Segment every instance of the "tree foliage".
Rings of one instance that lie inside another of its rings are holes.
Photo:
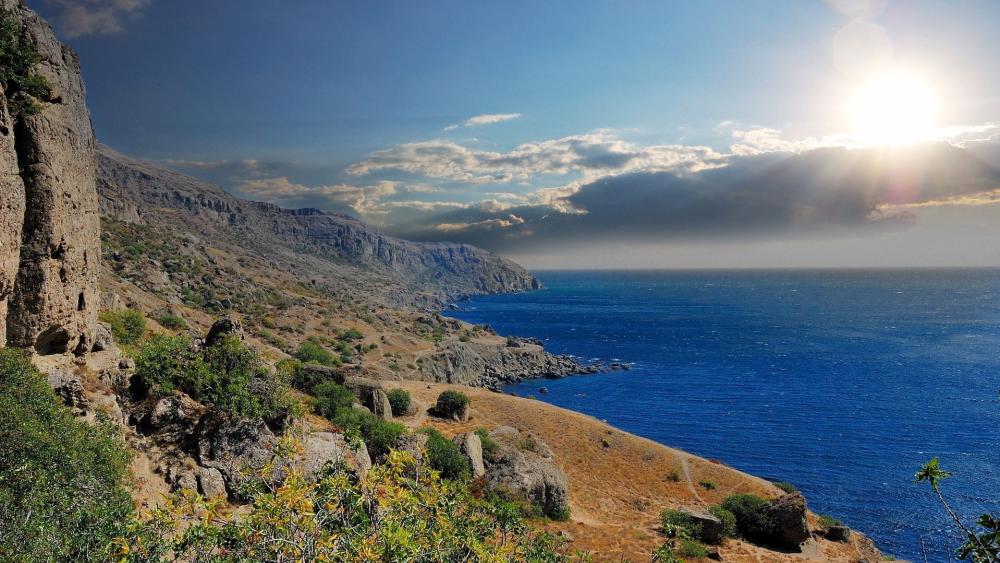
[[[146,329],[146,320],[142,313],[133,309],[124,309],[117,311],[105,310],[100,313],[100,320],[107,323],[110,327],[114,339],[118,344],[126,346],[134,345],[139,342],[145,333]]]
[[[0,9],[0,83],[9,102],[9,109],[14,119],[40,112],[42,108],[37,99],[47,99],[50,94],[50,88],[46,79],[35,72],[36,65],[42,60],[34,45],[25,39],[22,27],[12,12]]]
[[[94,425],[75,419],[68,409],[59,404],[43,376],[31,364],[26,354],[12,348],[0,348],[0,552],[24,561],[72,561],[96,559],[108,541],[124,531],[122,524],[132,511],[132,501],[125,487],[128,474],[129,454],[115,427],[106,420]]]
[[[1000,519],[991,514],[984,514],[979,517],[977,524],[980,530],[976,531],[967,526],[952,508],[941,490],[940,485],[943,480],[952,477],[952,473],[942,469],[938,458],[933,458],[921,467],[915,476],[915,481],[928,483],[937,497],[940,503],[962,532],[965,542],[957,548],[957,554],[960,559],[972,561],[976,563],[1000,563]]]

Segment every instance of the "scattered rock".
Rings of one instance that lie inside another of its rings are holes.
[[[55,393],[61,400],[65,406],[69,407],[75,415],[83,415],[90,409],[90,403],[86,397],[84,389],[78,377],[72,374],[62,370],[56,369],[47,374],[48,383]]]
[[[769,502],[767,506],[767,511],[770,516],[778,524],[777,536],[771,539],[776,545],[789,548],[798,548],[802,542],[809,539],[810,535],[806,520],[806,503],[804,498],[798,491],[782,496]]]
[[[154,430],[158,430],[172,424],[182,424],[186,426],[193,427],[197,422],[198,411],[202,410],[196,403],[185,395],[176,394],[161,398],[155,404],[149,414],[148,419],[149,426]]]
[[[115,349],[113,336],[109,324],[102,322],[100,322],[95,325],[94,330],[92,351],[96,352],[105,351],[110,351]]]
[[[172,491],[183,489],[194,491],[198,491],[198,479],[194,473],[180,466],[170,466],[166,472],[166,480],[171,486]]]
[[[548,394],[549,391],[548,388],[543,386],[538,389],[538,392],[541,394]]]
[[[218,469],[222,474],[230,490],[235,490],[242,481],[244,472],[262,469],[273,457],[272,449],[276,441],[276,437],[262,420],[233,420],[221,415],[213,415],[202,421],[197,444],[198,463],[205,467]],[[269,477],[276,480],[281,478],[281,468],[277,466]]]
[[[520,433],[509,427],[501,427],[491,432],[490,436],[498,443],[498,454],[486,466],[487,489],[504,494],[522,497],[539,507],[544,514],[551,517],[561,517],[568,509],[568,478],[555,464],[551,456],[551,449],[536,437],[532,441],[522,440]],[[528,442],[537,446],[544,445],[543,451],[546,455],[541,455],[535,451],[524,447]]]
[[[706,511],[698,509],[685,509],[681,511],[686,513],[700,526],[701,532],[700,540],[705,543],[716,544],[722,540],[722,521],[712,514]]]
[[[240,321],[229,317],[223,317],[214,322],[209,331],[205,339],[205,346],[213,346],[221,342],[231,335],[237,336],[241,341],[245,339],[245,334]]]
[[[201,468],[198,477],[198,481],[200,492],[207,498],[211,499],[220,497],[224,498],[228,498],[228,493],[223,475],[218,469],[212,468]]]
[[[468,458],[472,469],[473,477],[479,477],[485,475],[486,472],[483,457],[481,438],[475,432],[471,432],[463,435],[456,436],[453,441]]]
[[[307,436],[303,444],[304,448],[302,468],[307,475],[317,475],[329,464],[336,467],[343,462],[348,468],[365,474],[371,466],[371,461],[366,447],[362,444],[357,451],[351,449],[342,435],[329,432],[313,432]]]
[[[844,542],[848,542],[850,539],[852,530],[845,526],[841,526],[832,526],[826,529],[825,536],[829,541]]]

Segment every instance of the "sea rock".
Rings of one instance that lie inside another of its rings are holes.
[[[561,517],[568,508],[568,480],[564,472],[556,466],[553,459],[532,451],[531,446],[525,447],[526,441],[521,440],[521,434],[508,427],[502,427],[491,432],[490,436],[498,443],[499,449],[497,456],[486,464],[487,490],[523,498],[533,503],[546,515],[552,517]],[[546,444],[545,449],[551,456],[551,451]],[[538,439],[535,443],[545,443]]]
[[[198,481],[199,489],[204,496],[209,499],[218,498],[228,498],[228,493],[223,475],[218,469],[212,468],[201,468],[198,475]]]
[[[475,432],[469,432],[455,437],[453,441],[466,456],[469,460],[473,475],[473,477],[482,477],[486,472],[483,458],[482,443],[480,437]]]
[[[241,341],[245,339],[245,334],[242,325],[238,320],[228,317],[224,317],[215,321],[211,327],[205,339],[205,346],[213,346],[220,343],[230,336],[235,335]]]
[[[767,514],[777,523],[778,529],[775,537],[770,539],[777,545],[788,548],[798,548],[802,542],[809,539],[810,535],[806,519],[806,505],[805,498],[798,492],[793,492],[777,498],[769,502],[766,508]]]
[[[472,341],[468,342],[452,341],[445,344],[441,351],[429,357],[425,365],[426,371],[435,381],[457,384],[462,384],[500,390],[504,385],[535,378],[558,378],[587,371],[586,367],[568,357],[549,354],[537,344],[518,339],[518,347],[509,347],[504,344]]]
[[[50,26],[18,0],[0,0],[0,8],[9,12],[27,39],[36,47],[41,60],[34,70],[49,83],[49,94],[39,101],[41,111],[32,115],[11,116],[5,95],[0,103],[0,209],[0,313],[5,308],[5,333],[9,344],[34,349],[41,354],[90,351],[99,300],[97,285],[101,259],[98,206],[95,178],[95,144],[77,54],[57,40]],[[18,260],[13,287],[10,283],[15,252]]]

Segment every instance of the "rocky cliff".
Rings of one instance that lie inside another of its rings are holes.
[[[9,94],[25,97],[25,92],[0,92],[0,294],[0,342],[36,349],[39,353],[83,352],[90,346],[91,328],[95,324],[98,299],[97,281],[100,264],[100,242],[97,194],[95,188],[95,143],[76,54],[56,39],[51,28],[19,0],[0,0],[0,6],[10,17],[16,40],[34,49],[40,58],[33,71],[48,83],[48,95],[29,101],[38,108],[35,112],[11,112],[12,101]]]
[[[355,219],[314,209],[285,209],[272,204],[242,200],[229,194],[217,186],[122,155],[100,146],[98,156],[98,184],[102,214],[125,222],[154,224],[165,220],[182,226],[190,232],[211,240],[235,242],[261,256],[311,255],[337,264],[339,268],[357,268],[355,283],[360,284],[374,275],[389,279],[396,288],[384,297],[400,305],[416,295],[432,294],[445,301],[472,294],[520,291],[538,288],[538,282],[523,268],[490,252],[469,245],[441,243],[416,243],[389,236]]]

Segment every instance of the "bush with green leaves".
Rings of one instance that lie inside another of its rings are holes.
[[[434,469],[440,472],[443,478],[459,481],[467,481],[471,476],[471,465],[469,460],[461,451],[458,445],[445,437],[438,430],[431,428],[425,428],[420,430],[427,435],[426,452],[429,465]]]
[[[333,421],[345,434],[359,436],[364,441],[369,452],[373,459],[385,458],[392,449],[396,448],[399,438],[407,432],[406,427],[398,423],[386,421],[366,411],[351,408],[338,411]]]
[[[128,346],[138,343],[145,333],[146,329],[146,320],[142,313],[133,309],[124,309],[115,311],[107,310],[101,312],[99,316],[100,320],[107,323],[110,327],[115,342],[121,345]]]
[[[158,320],[159,324],[168,329],[176,331],[187,329],[188,325],[187,323],[182,317],[175,315],[163,315]]]
[[[288,393],[288,383],[281,373],[270,369],[253,349],[246,346],[234,335],[213,346],[195,349],[189,336],[175,336],[157,335],[145,342],[136,356],[135,381],[140,390],[157,394],[167,394],[179,389],[194,399],[237,417],[260,418],[270,421],[276,421],[297,413],[298,406]]]
[[[256,491],[248,508],[237,514],[224,512],[218,501],[207,501],[197,495],[178,493],[167,504],[129,522],[128,532],[115,540],[108,550],[108,557],[125,562],[197,561],[527,561],[542,563],[568,561],[563,542],[548,534],[531,529],[510,505],[473,498],[463,484],[441,479],[429,471],[413,476],[407,470],[414,462],[412,454],[394,451],[385,464],[377,465],[362,479],[343,471],[330,470],[315,481],[293,472],[280,487]]]
[[[311,363],[318,364],[329,367],[334,367],[340,364],[340,359],[335,355],[313,339],[307,339],[301,343],[294,354],[295,358],[304,363]]]
[[[734,537],[738,534],[735,515],[733,513],[719,505],[711,505],[706,509],[713,515],[721,521],[721,534],[722,539]]]
[[[316,385],[313,389],[313,394],[315,398],[313,405],[314,412],[319,415],[332,420],[334,419],[339,411],[346,409],[352,409],[355,397],[351,390],[344,386],[332,381],[328,381]]]
[[[731,513],[734,517],[738,535],[743,538],[755,543],[765,543],[777,534],[779,526],[768,510],[768,502],[757,495],[740,493],[731,495],[722,502],[721,507]]]
[[[470,399],[464,394],[460,392],[451,390],[446,390],[439,395],[435,407],[436,414],[443,417],[452,417],[464,411],[470,403]]]
[[[798,488],[793,484],[789,482],[782,481],[778,481],[773,483],[774,486],[786,493],[793,493],[798,491]]]
[[[36,73],[36,65],[41,61],[41,57],[34,45],[24,38],[22,27],[13,13],[7,10],[0,9],[0,86],[2,86],[9,103],[9,111],[15,120],[40,112],[43,106],[37,100],[46,100],[50,95],[50,86],[45,78]]]
[[[843,526],[843,522],[835,517],[829,515],[821,514],[818,517],[821,527],[828,528],[836,526]]]
[[[670,509],[666,509],[661,512],[661,530],[667,537],[674,538],[700,538],[702,534],[702,525],[696,521],[690,513],[678,510]]]
[[[69,410],[58,403],[45,378],[31,364],[26,354],[13,348],[0,348],[0,551],[21,561],[82,561],[99,559],[104,546],[115,536],[125,532],[124,524],[132,510],[132,501],[126,488],[130,456],[117,428],[105,419],[93,425],[75,419]]]
[[[401,416],[405,415],[409,412],[411,404],[411,396],[406,390],[399,388],[395,388],[387,392],[388,399],[390,403],[393,416]]]

